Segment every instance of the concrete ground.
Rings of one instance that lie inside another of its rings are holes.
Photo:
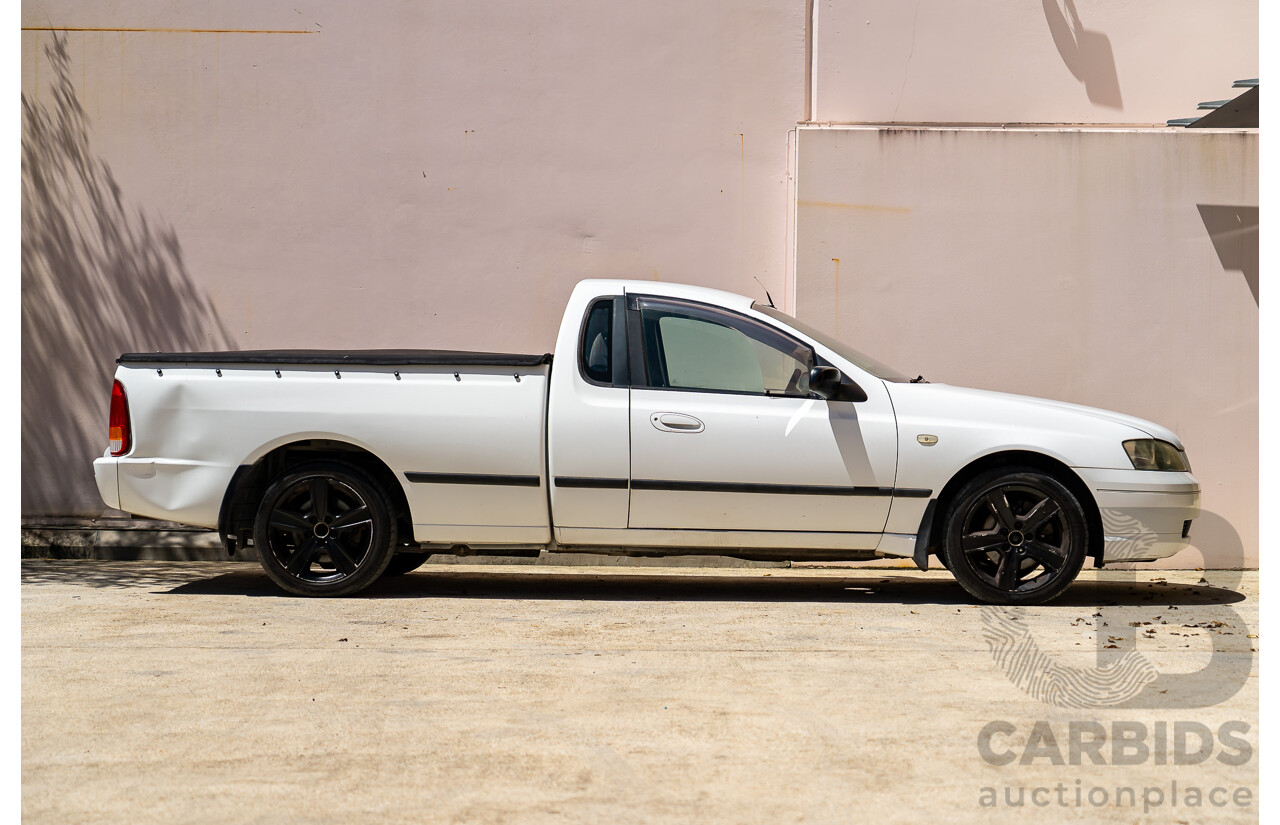
[[[672,569],[435,566],[379,585],[355,599],[311,600],[281,596],[252,564],[26,560],[22,565],[22,800],[26,823],[529,822],[916,822],[930,816],[946,822],[1224,822],[1257,820],[1257,573],[1088,571],[1055,605],[1011,611],[970,605],[946,573],[874,569]],[[1097,733],[1133,742],[1088,749]],[[986,744],[990,765],[978,747],[983,728],[996,731]]]

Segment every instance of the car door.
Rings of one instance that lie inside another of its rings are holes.
[[[827,401],[808,391],[808,375],[818,358],[810,344],[759,319],[706,304],[658,297],[628,296],[628,334],[632,383],[630,421],[631,473],[629,528],[642,529],[776,532],[778,546],[794,545],[794,533],[844,533],[843,546],[873,549],[885,524],[892,493],[896,456],[896,425],[887,392],[879,381],[865,381],[866,402]]]
[[[557,358],[551,377],[548,417],[548,465],[552,484],[550,492],[555,525],[559,530],[606,529],[624,531],[627,526],[629,499],[629,391],[624,300],[621,294],[598,296],[587,303],[577,338],[570,338],[566,330],[557,346]]]

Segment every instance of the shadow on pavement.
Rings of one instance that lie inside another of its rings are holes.
[[[395,598],[437,598],[533,600],[819,602],[967,605],[973,600],[951,579],[879,573],[838,576],[756,574],[749,576],[658,574],[604,575],[574,571],[547,573],[494,572],[450,572],[430,570],[382,581],[355,597],[362,599]],[[1124,581],[1106,582],[1079,582],[1048,607],[1065,607],[1160,604],[1177,605],[1227,604],[1242,601],[1246,596],[1233,590],[1205,585]],[[282,596],[263,573],[244,571],[185,583],[164,592],[175,595]]]
[[[92,559],[23,559],[21,563],[21,580],[23,585],[67,585],[103,588],[172,587],[183,583],[217,579],[231,566],[240,567],[250,574],[254,571],[261,574],[261,568],[255,563],[228,564],[224,563],[156,561],[104,561]],[[271,584],[262,576],[265,585]]]
[[[727,575],[699,572],[691,576],[687,570],[656,573],[602,573],[573,568],[527,572],[451,571],[430,567],[405,576],[384,579],[352,599],[437,598],[539,600],[813,602],[927,604],[956,605],[973,603],[959,585],[949,578],[883,571],[852,571],[843,575],[782,571]],[[28,585],[51,584],[93,587],[144,587],[157,594],[200,596],[256,596],[292,598],[278,589],[255,563],[218,563],[47,561],[26,560],[22,565],[22,582]],[[1088,579],[1078,582],[1048,607],[1073,608],[1095,606],[1161,604],[1174,605],[1216,605],[1244,601],[1245,595],[1229,588],[1207,584],[1135,581],[1129,573],[1118,571],[1101,580]]]

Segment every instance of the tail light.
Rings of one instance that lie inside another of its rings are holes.
[[[114,380],[112,388],[109,419],[109,448],[112,456],[120,456],[128,453],[131,448],[131,425],[127,398],[123,387],[119,380]]]

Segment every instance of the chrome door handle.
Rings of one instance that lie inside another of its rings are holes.
[[[655,413],[651,415],[651,422],[654,427],[662,431],[688,433],[695,433],[704,431],[704,425],[702,421],[692,416],[686,414],[666,412],[667,413]]]

